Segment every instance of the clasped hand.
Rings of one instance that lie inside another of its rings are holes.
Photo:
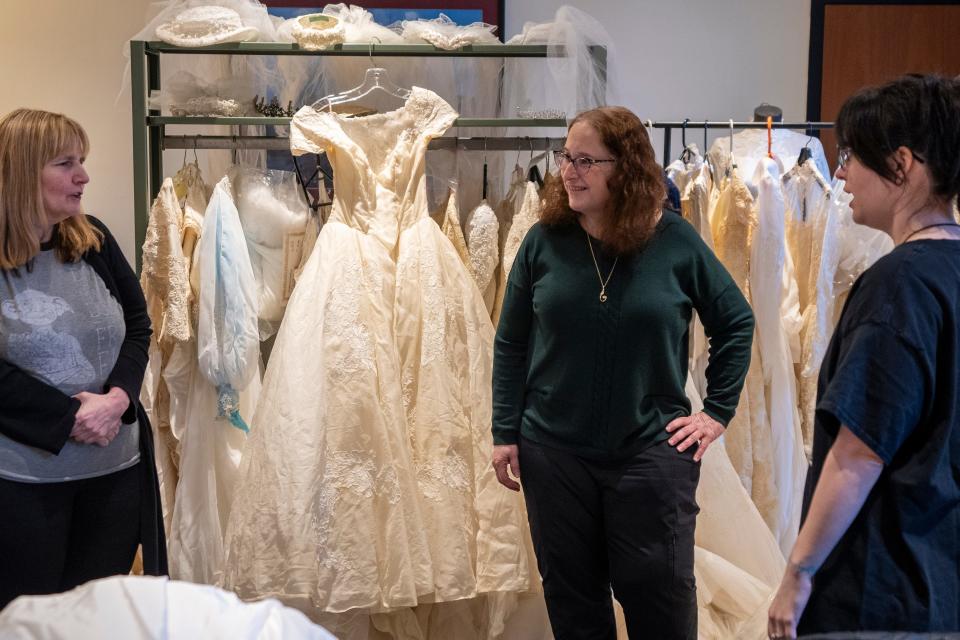
[[[75,416],[75,421],[70,436],[73,440],[85,444],[93,444],[103,447],[107,446],[116,437],[122,424],[121,417],[129,405],[129,400],[124,391],[114,386],[105,394],[82,392],[72,396],[80,401],[81,405]]]

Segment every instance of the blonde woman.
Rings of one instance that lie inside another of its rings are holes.
[[[0,119],[0,514],[0,609],[21,594],[43,594],[67,590],[90,580],[129,571],[139,544],[143,543],[145,572],[159,575],[167,571],[149,424],[137,401],[146,364],[150,325],[142,292],[112,235],[101,222],[83,213],[82,199],[89,177],[83,165],[90,145],[81,125],[60,114],[19,108]]]

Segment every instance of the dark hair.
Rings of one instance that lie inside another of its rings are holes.
[[[836,134],[840,146],[849,148],[859,161],[883,178],[898,185],[903,182],[902,167],[891,161],[891,154],[902,146],[908,148],[928,167],[932,180],[932,191],[935,196],[951,201],[960,191],[960,80],[937,75],[908,74],[883,85],[862,89],[845,101],[836,120]]]
[[[603,231],[601,239],[614,253],[623,254],[641,248],[654,233],[658,213],[666,196],[666,189],[661,168],[656,162],[656,157],[645,128],[639,118],[627,108],[614,106],[597,108],[580,113],[570,122],[570,127],[580,122],[588,123],[598,134],[603,144],[617,160],[607,183],[611,198],[609,221]],[[541,222],[548,225],[575,223],[578,214],[570,208],[566,191],[561,180],[555,180],[548,186],[540,216]]]

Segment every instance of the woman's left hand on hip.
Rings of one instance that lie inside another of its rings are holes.
[[[668,444],[675,446],[680,453],[693,445],[698,447],[694,455],[694,461],[700,461],[711,443],[723,434],[724,426],[716,420],[702,411],[689,416],[685,416],[674,419],[666,426],[666,430],[672,434]]]

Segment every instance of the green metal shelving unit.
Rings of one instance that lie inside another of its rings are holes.
[[[323,51],[308,51],[295,44],[277,43],[244,43],[217,45],[206,47],[179,47],[160,42],[130,41],[132,107],[136,268],[140,269],[141,249],[145,236],[150,204],[159,192],[163,177],[162,157],[166,125],[208,126],[213,125],[288,125],[291,118],[247,117],[180,117],[162,116],[159,111],[148,109],[148,97],[151,91],[160,90],[160,59],[162,55],[191,54],[216,55],[274,55],[420,57],[543,58],[548,57],[548,47],[544,45],[474,45],[446,51],[427,44],[393,45],[340,44]],[[479,118],[458,118],[453,127],[495,128],[499,127],[566,128],[565,119]],[[595,64],[602,70],[606,69],[606,49],[595,48],[591,51]],[[262,136],[228,136],[235,140],[244,140],[250,148],[267,139]],[[552,55],[560,55],[563,51],[551,50]]]

